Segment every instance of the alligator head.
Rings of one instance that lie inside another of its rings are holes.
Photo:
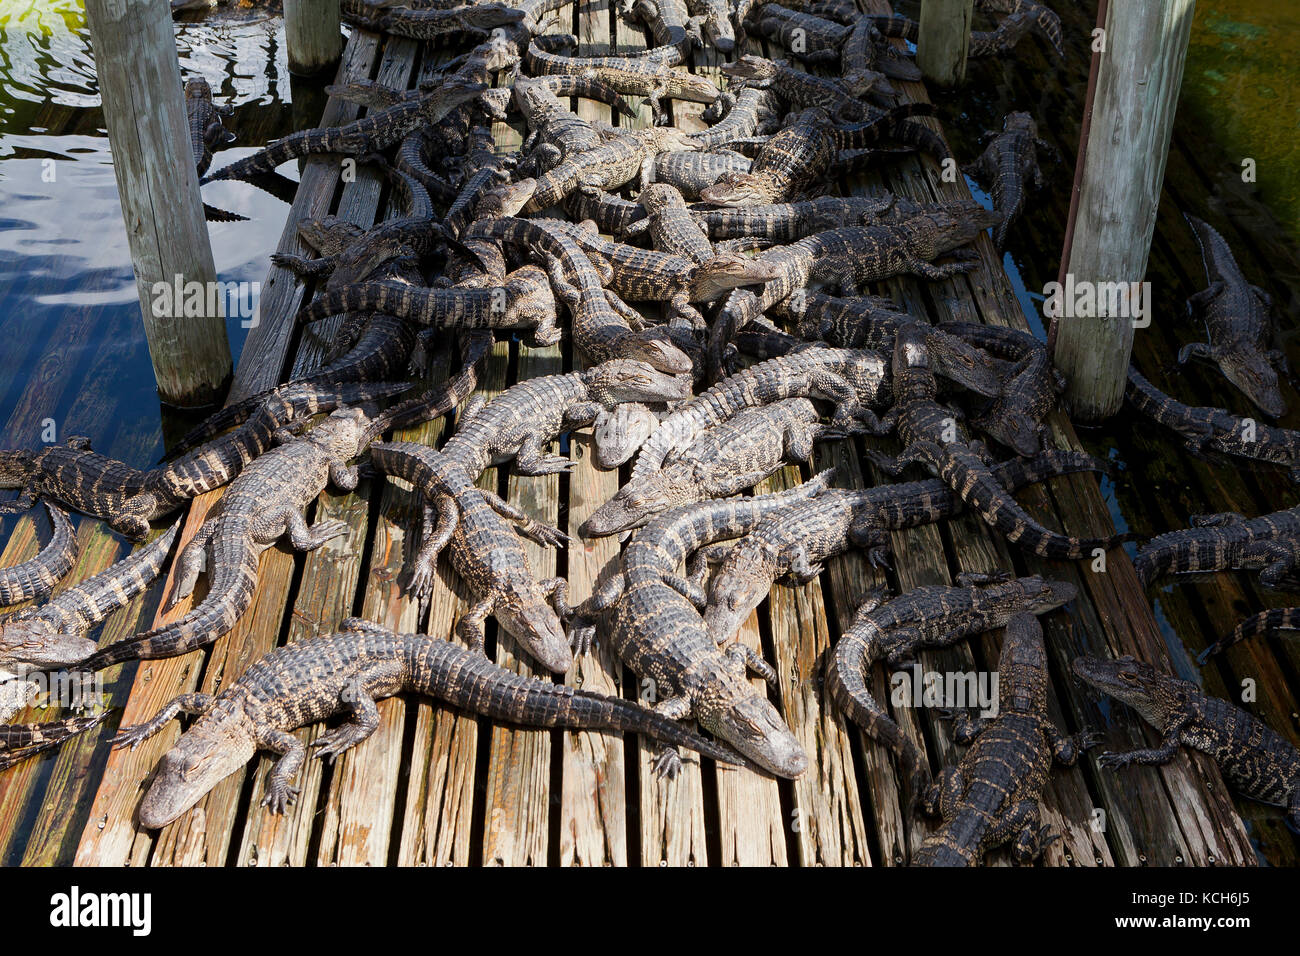
[[[242,769],[255,755],[257,746],[251,722],[240,707],[200,718],[161,759],[138,810],[138,821],[146,829],[157,829],[170,824],[194,806],[226,777]]]
[[[660,126],[637,131],[635,135],[639,136],[654,152],[687,151],[694,151],[700,148],[699,143],[688,133],[675,127],[668,127]],[[713,88],[713,95],[717,95],[716,89],[710,81],[704,80],[708,87]],[[689,73],[680,75],[694,78]]]
[[[306,218],[299,221],[296,231],[303,242],[323,256],[336,256],[364,238],[365,230],[355,224],[333,215],[327,215],[316,218]]]
[[[421,112],[429,123],[438,123],[453,110],[477,97],[488,88],[486,84],[474,82],[459,74],[452,74],[442,79],[422,100],[420,107]]]
[[[728,743],[757,766],[775,775],[786,778],[796,778],[808,767],[807,755],[774,706],[750,684],[743,674],[727,670],[717,675],[721,686],[710,689],[695,699],[694,711],[700,725],[716,737]]]
[[[573,660],[569,638],[562,623],[552,607],[546,603],[532,601],[516,604],[506,600],[498,601],[493,611],[499,625],[508,633],[517,639],[535,660],[549,671],[560,674],[566,673],[572,666]]]
[[[1003,402],[995,402],[989,413],[973,421],[974,426],[1003,445],[1014,450],[1023,457],[1033,457],[1042,450],[1042,425],[1031,416],[1020,411],[1004,407]]]
[[[1280,390],[1277,372],[1264,354],[1258,351],[1242,352],[1231,352],[1220,350],[1215,353],[1216,362],[1226,378],[1250,400],[1270,417],[1277,418],[1284,414],[1287,407]]]
[[[987,209],[973,201],[954,201],[935,205],[923,207],[919,213],[908,220],[906,224],[914,226],[925,224],[922,228],[934,230],[935,250],[938,254],[969,244],[984,230],[996,226],[1003,216],[995,210]]]
[[[582,523],[578,532],[585,538],[609,536],[642,526],[655,516],[675,506],[699,500],[699,492],[691,493],[696,486],[693,476],[694,464],[675,463],[645,476],[637,482],[624,485],[615,495],[603,504]]]
[[[715,206],[734,208],[764,204],[770,201],[767,191],[762,187],[762,179],[748,173],[728,172],[722,174],[714,184],[699,191],[701,200]]]
[[[610,409],[601,410],[595,421],[593,432],[596,464],[603,469],[613,469],[628,461],[658,427],[659,417],[644,404],[639,402],[627,402]]]
[[[1013,131],[1024,131],[1031,137],[1036,139],[1038,135],[1037,125],[1031,114],[1023,111],[1015,111],[1008,114],[1004,120],[1003,130],[1008,132]],[[1026,28],[1030,21],[1026,14],[1014,14],[1004,19],[1003,24],[1017,17],[1024,17]]]
[[[81,636],[61,633],[54,630],[42,619],[35,617],[35,610],[12,615],[0,621],[0,680],[6,675],[70,666],[90,656],[96,649],[95,642]]]
[[[717,298],[738,287],[764,283],[775,277],[779,271],[776,266],[736,253],[720,253],[705,262],[694,267],[690,272],[688,297],[694,302],[706,302]]]
[[[669,209],[686,209],[686,204],[679,189],[669,183],[653,182],[646,185],[637,196],[637,201],[650,215]]]
[[[1037,615],[1043,614],[1067,604],[1077,596],[1077,588],[1069,582],[1049,580],[1034,575],[1016,579],[1016,584],[1025,598],[1022,610]]]
[[[512,325],[535,328],[554,328],[557,319],[556,302],[548,276],[538,266],[526,265],[509,274],[505,281],[505,308]]]
[[[735,636],[752,610],[757,607],[770,592],[778,574],[775,558],[769,551],[742,539],[729,553],[721,566],[713,574],[709,583],[708,602],[703,618],[710,636],[721,645]]]
[[[536,191],[537,181],[531,177],[499,185],[484,192],[475,207],[475,219],[493,219],[503,217],[513,217],[525,207]]]
[[[467,26],[482,28],[492,28],[505,25],[518,23],[525,18],[525,11],[508,7],[499,3],[484,3],[473,6],[469,6],[460,8],[459,15]]]
[[[1197,689],[1195,685],[1161,673],[1153,667],[1130,656],[1114,659],[1080,656],[1073,661],[1072,669],[1077,677],[1106,694],[1128,705],[1138,712],[1146,722],[1158,728],[1166,726],[1168,716]]]
[[[746,54],[735,62],[721,65],[720,69],[723,74],[748,86],[761,88],[770,85],[779,70],[776,62],[762,57]]]
[[[666,374],[645,361],[630,359],[613,359],[593,367],[583,374],[589,398],[608,409],[627,402],[654,402],[683,400],[691,397],[691,383],[688,377],[679,373]]]

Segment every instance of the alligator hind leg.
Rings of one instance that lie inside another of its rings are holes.
[[[963,780],[959,767],[952,766],[944,769],[939,778],[927,788],[920,802],[920,808],[925,815],[933,817],[942,816],[946,808],[955,806],[961,795],[963,787]]]
[[[389,695],[401,686],[403,667],[400,661],[386,661],[367,669],[350,680],[340,689],[339,703],[351,711],[352,719],[315,740],[310,746],[317,749],[316,757],[332,763],[337,756],[371,736],[379,726],[380,718],[374,698]]]
[[[305,519],[299,511],[291,506],[283,505],[266,512],[255,521],[253,528],[255,539],[260,543],[272,543],[283,534],[287,533],[294,548],[303,551],[311,551],[320,547],[333,538],[348,534],[347,522],[336,519],[321,521],[313,526],[308,526]]]
[[[18,497],[11,501],[0,503],[0,515],[18,514],[28,510],[36,503],[37,495],[34,489],[29,486],[23,488]]]
[[[576,463],[565,457],[546,453],[541,446],[541,436],[530,433],[522,441],[515,457],[515,470],[520,474],[534,476],[562,473],[570,470]]]
[[[547,547],[557,548],[570,540],[569,536],[554,527],[535,520],[491,491],[480,489],[481,494],[490,507],[502,517],[518,525],[517,531],[526,538]]]
[[[1247,567],[1264,565],[1259,577],[1261,584],[1272,589],[1286,588],[1286,577],[1295,567],[1297,556],[1295,550],[1278,542],[1256,542],[1246,547],[1242,556],[1242,566]]]
[[[191,595],[200,574],[205,571],[207,564],[207,545],[216,528],[215,523],[206,522],[181,552],[178,559],[178,572],[175,585],[165,605],[165,610],[170,610],[181,600]]]

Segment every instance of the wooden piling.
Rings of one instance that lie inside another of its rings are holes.
[[[926,80],[943,87],[958,86],[964,81],[973,15],[973,0],[923,0],[919,17],[916,61]]]
[[[1088,136],[1080,142],[1077,211],[1063,259],[1062,284],[1068,289],[1067,277],[1078,283],[1139,283],[1144,277],[1154,228],[1194,10],[1194,0],[1139,0],[1107,6],[1099,41],[1102,45]],[[1122,309],[1120,315],[1076,315],[1067,297],[1061,302],[1066,311],[1057,317],[1054,362],[1069,379],[1067,398],[1074,420],[1091,423],[1113,415],[1121,406],[1135,327],[1131,309]],[[1102,312],[1100,300],[1092,312]]]
[[[343,48],[339,0],[284,0],[284,18],[289,71],[304,76],[315,76],[331,68],[339,61]]]
[[[204,217],[196,169],[191,156],[179,65],[167,0],[87,0],[86,11],[91,31],[98,82],[147,339],[160,395],[167,402],[182,406],[197,406],[216,402],[231,372],[231,355],[220,301],[214,307],[216,272]],[[197,298],[194,290],[202,290],[202,307],[186,308],[186,303]]]

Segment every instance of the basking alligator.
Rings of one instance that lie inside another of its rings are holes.
[[[78,549],[74,531],[64,511],[50,502],[45,502],[52,529],[50,541],[36,556],[15,566],[0,568],[0,607],[48,596],[56,585],[72,568],[76,560]]]
[[[1272,300],[1263,290],[1248,283],[1223,237],[1208,224],[1188,214],[1183,214],[1198,240],[1209,286],[1188,299],[1188,310],[1203,317],[1209,334],[1209,342],[1189,344],[1180,350],[1177,361],[1184,363],[1194,356],[1208,359],[1217,363],[1224,376],[1266,414],[1275,418],[1286,412],[1286,405],[1279,388],[1278,373],[1286,374],[1287,364],[1283,352],[1274,346],[1275,328],[1271,315]]]
[[[1008,622],[998,661],[998,716],[986,721],[975,721],[962,713],[953,728],[956,742],[971,745],[956,767],[947,768],[922,801],[925,812],[944,818],[940,829],[924,841],[911,862],[916,866],[975,866],[991,848],[1013,840],[1013,860],[1024,865],[1037,859],[1048,844],[1059,837],[1041,824],[1040,802],[1054,763],[1069,767],[1097,740],[1087,732],[1067,737],[1048,718],[1047,696],[1051,684],[1041,626],[1033,615],[1021,613]]]
[[[136,747],[182,712],[202,715],[163,757],[139,808],[138,821],[149,830],[167,825],[192,807],[220,781],[241,768],[262,748],[278,754],[262,803],[273,813],[283,813],[300,792],[292,783],[306,756],[306,746],[289,732],[340,710],[350,710],[352,720],[314,740],[318,757],[332,759],[374,734],[380,720],[375,701],[405,690],[431,696],[468,712],[520,725],[578,730],[605,730],[643,734],[670,745],[683,745],[722,762],[740,762],[737,754],[636,703],[508,672],[479,654],[444,640],[416,634],[398,634],[367,621],[351,618],[342,621],[339,634],[302,640],[271,651],[216,696],[194,693],[175,698],[147,723],[122,730],[114,745]],[[681,764],[675,750],[669,750],[656,769],[671,777]]]
[[[580,534],[587,538],[607,536],[642,526],[654,516],[674,507],[710,498],[722,498],[752,487],[789,461],[809,461],[816,441],[843,436],[821,424],[818,410],[808,398],[800,397],[742,410],[732,418],[707,430],[666,467],[623,485],[614,496],[599,507],[580,527]]]
[[[749,668],[773,682],[776,672],[745,644],[736,641],[723,651],[707,634],[697,608],[704,603],[699,585],[680,576],[676,569],[693,552],[715,541],[746,534],[762,517],[818,494],[830,473],[824,473],[795,489],[777,494],[689,505],[662,514],[637,533],[621,556],[621,568],[602,582],[595,593],[576,612],[572,630],[579,653],[589,647],[598,615],[607,612],[607,628],[602,630],[619,659],[654,688],[656,713],[675,719],[695,719],[713,735],[726,742],[759,767],[782,777],[797,777],[807,768],[807,756],[764,693],[756,691],[745,676]]]
[[[1036,123],[1027,112],[1011,112],[1005,117],[1002,131],[992,138],[979,158],[962,169],[988,186],[994,209],[1001,216],[993,231],[994,246],[1000,253],[1004,248],[1009,227],[1023,209],[1029,184],[1039,190],[1043,184],[1043,177],[1037,161],[1037,148],[1051,149],[1049,145],[1039,138]]]
[[[1017,545],[1044,557],[1076,559],[1090,554],[1096,548],[1108,549],[1128,538],[1125,534],[1083,539],[1049,530],[1032,517],[997,483],[984,450],[963,439],[953,411],[936,402],[937,383],[926,346],[926,327],[915,324],[898,329],[892,370],[895,404],[881,421],[884,426],[895,426],[905,450],[895,459],[874,453],[870,456],[887,472],[898,475],[907,462],[922,462],[935,471],[984,521]]]
[[[1139,411],[1182,435],[1190,452],[1197,455],[1210,451],[1286,466],[1291,481],[1300,483],[1300,432],[1267,425],[1250,418],[1239,417],[1221,409],[1185,405],[1160,391],[1131,366],[1129,371],[1125,397]]]
[[[1109,660],[1084,656],[1074,659],[1073,670],[1080,679],[1135,709],[1141,717],[1163,736],[1159,747],[1101,754],[1099,765],[1119,769],[1133,763],[1160,765],[1173,760],[1180,746],[1187,746],[1213,756],[1227,782],[1250,799],[1286,808],[1288,826],[1300,831],[1300,754],[1294,746],[1254,716],[1224,700],[1206,695],[1195,684],[1160,673],[1154,668],[1131,657]]]
[[[852,548],[865,549],[874,564],[884,563],[888,533],[942,520],[961,511],[962,500],[938,478],[920,481],[882,485],[864,489],[830,489],[813,500],[767,518],[728,550],[709,582],[709,602],[704,614],[706,626],[719,644],[731,639],[751,612],[766,597],[776,581],[784,575],[801,584],[819,576],[823,562]],[[1050,451],[1030,460],[1001,463],[992,470],[997,482],[1009,492],[1051,477],[1105,467],[1082,452]]]
[[[1193,516],[1190,520],[1191,527],[1159,535],[1146,543],[1139,551],[1134,562],[1139,579],[1145,588],[1167,574],[1216,571],[1229,569],[1260,570],[1260,582],[1271,589],[1284,586],[1295,569],[1297,556],[1300,552],[1300,506],[1252,519],[1233,513]]]
[[[1041,35],[1050,43],[1058,55],[1064,57],[1062,28],[1059,16],[1052,10],[1034,0],[976,0],[976,8],[985,12],[1015,15],[1023,13],[1028,15]]]
[[[231,107],[215,105],[212,100],[212,91],[206,79],[200,76],[188,79],[183,86],[192,155],[199,176],[203,175],[211,164],[213,147],[231,143],[236,137],[224,128],[221,117],[233,114]]]
[[[838,706],[872,738],[892,750],[908,778],[914,798],[929,773],[916,748],[870,693],[870,671],[875,662],[884,659],[891,669],[906,666],[919,650],[946,647],[960,640],[1006,625],[1015,616],[1023,613],[1044,614],[1072,600],[1078,592],[1070,583],[1045,580],[1036,576],[1016,578],[1006,572],[994,574],[962,573],[956,579],[957,586],[932,585],[917,588],[887,601],[879,594],[871,596],[860,608],[851,627],[840,637],[826,663],[826,688]]]

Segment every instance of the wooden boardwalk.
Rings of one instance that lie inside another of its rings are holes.
[[[819,663],[868,589],[887,583],[898,589],[950,581],[959,571],[1010,568],[1074,581],[1081,594],[1068,610],[1043,619],[1055,680],[1053,712],[1061,726],[1107,728],[1106,716],[1067,675],[1067,663],[1082,651],[1168,661],[1170,648],[1124,552],[1113,551],[1105,571],[1021,555],[972,516],[896,534],[888,580],[854,553],[831,561],[821,578],[797,589],[778,585],[740,634],[774,663],[780,678],[773,697],[812,761],[801,779],[784,782],[700,760],[670,784],[653,777],[645,744],[613,735],[516,730],[454,713],[425,699],[400,697],[381,702],[379,732],[331,766],[308,760],[297,805],[280,818],[259,807],[270,759],[260,758],[213,790],[193,811],[159,832],[140,831],[132,821],[142,784],[181,730],[177,723],[133,752],[107,750],[116,726],[143,721],[178,692],[218,690],[275,645],[330,632],[341,618],[358,613],[395,628],[449,637],[468,595],[446,564],[426,610],[401,595],[397,586],[417,508],[403,482],[374,479],[349,494],[324,494],[314,516],[343,519],[352,532],[305,556],[275,547],[263,555],[255,603],[236,629],[204,652],[115,669],[105,679],[111,703],[124,713],[55,753],[0,775],[0,844],[5,862],[119,865],[895,865],[931,829],[908,821],[888,754],[846,725],[822,692]],[[1093,759],[1055,775],[1044,802],[1045,820],[1063,835],[1045,854],[1046,865],[1253,864],[1257,843],[1272,863],[1295,860],[1276,810],[1249,811],[1250,835],[1212,762],[1185,751],[1166,767],[1101,772]],[[291,320],[305,293],[289,273],[272,267],[261,300],[261,324],[251,332],[237,371],[232,401],[320,365],[332,323],[298,334]],[[889,282],[880,290],[934,321],[954,318],[1027,328],[1026,319],[987,237],[979,238],[979,270],[944,283]],[[584,431],[561,446],[576,463],[568,475],[531,478],[492,469],[481,480],[537,519],[572,530],[619,486],[619,474],[594,468]],[[301,253],[295,222],[331,211],[363,226],[390,215],[381,181],[362,166],[354,182],[340,183],[337,162],[311,159],[278,248]],[[406,89],[456,51],[355,32],[345,52],[341,80],[371,78]],[[1112,516],[1093,476],[1070,476],[1018,496],[1048,526],[1081,536],[1111,532]],[[1257,657],[1261,713],[1283,732],[1294,733],[1294,687],[1262,641],[1206,672],[1208,689],[1225,695],[1244,654]],[[585,542],[575,535],[567,551],[528,547],[538,576],[566,575],[576,604],[618,550],[614,539]],[[493,393],[520,379],[571,369],[577,360],[567,339],[558,347],[535,349],[501,342],[489,362],[482,387]],[[562,13],[562,28],[579,34],[585,54],[645,47],[644,32],[612,21],[604,0]],[[944,183],[930,158],[891,165],[872,180],[843,184],[856,190],[880,186],[920,200],[970,197],[965,182]],[[636,698],[639,684],[600,646],[565,678],[586,688]],[[898,723],[936,767],[956,757],[948,730],[927,708],[897,710]],[[879,481],[856,440],[819,445],[814,469],[837,465],[837,483],[856,487]],[[73,435],[76,416],[103,416],[112,410],[110,355],[88,368],[64,430]],[[107,622],[101,644],[185,613],[188,601],[166,616],[156,610],[170,578]],[[927,671],[992,670],[998,637],[920,656]],[[83,555],[69,583],[106,567],[124,548],[99,522],[81,520]],[[1237,473],[1187,465],[1207,500],[1238,502]],[[1203,609],[1161,596],[1161,608],[1189,645],[1205,630]],[[488,649],[501,664],[530,674],[511,641],[490,623]],[[101,450],[130,461],[143,461],[155,436],[126,435]],[[35,551],[32,521],[22,520],[0,559],[10,565]],[[1222,601],[1209,617],[1220,632],[1240,606],[1239,582],[1224,575]],[[1153,739],[1125,713],[1107,732],[1107,743],[1118,747]],[[1183,502],[1159,501],[1149,513],[1164,529],[1184,522]],[[5,435],[18,436],[44,412],[37,403],[19,408]],[[181,542],[190,538],[220,493],[193,502]],[[1059,412],[1050,421],[1058,446],[1081,447],[1069,423]],[[788,466],[760,490],[796,485],[813,470]],[[698,128],[700,104],[672,103],[675,124]],[[439,444],[447,425],[438,420],[401,436]],[[322,125],[350,120],[357,108],[330,100]],[[53,350],[38,363],[40,383],[62,382]],[[522,130],[499,123],[498,144],[513,149]],[[1247,502],[1191,510],[1263,509],[1262,495]],[[694,70],[716,72],[717,57],[697,54]],[[586,115],[608,120],[608,107],[582,100]],[[70,317],[52,343],[94,317]],[[905,100],[924,100],[922,86],[901,83]],[[435,360],[431,378],[446,374],[448,357]],[[886,700],[888,683],[878,674],[875,691]],[[310,741],[321,727],[297,732]],[[644,108],[632,125],[650,122]]]

